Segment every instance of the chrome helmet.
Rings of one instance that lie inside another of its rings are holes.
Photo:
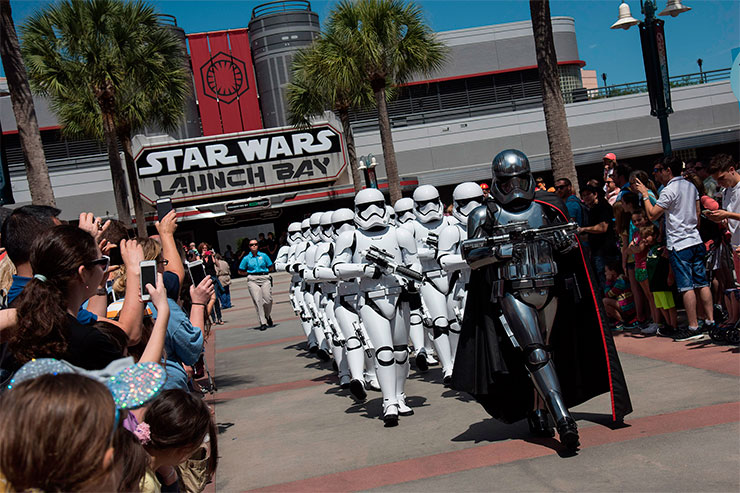
[[[497,154],[492,163],[492,195],[496,202],[506,209],[522,209],[527,207],[534,198],[535,190],[535,182],[531,173],[529,161],[525,154],[518,150],[508,149]]]

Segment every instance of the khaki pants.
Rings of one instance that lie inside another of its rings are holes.
[[[271,316],[272,302],[272,281],[270,276],[266,274],[250,274],[247,277],[249,291],[258,314],[259,320],[261,325],[267,325],[267,318]]]

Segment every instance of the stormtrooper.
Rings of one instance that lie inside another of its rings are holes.
[[[414,283],[408,283],[404,288],[403,298],[409,303],[410,310],[409,329],[409,337],[414,348],[414,358],[417,369],[421,372],[428,372],[429,366],[439,364],[433,355],[432,342],[430,336],[432,326],[426,327],[430,330],[425,330],[421,296],[419,292],[419,287]],[[416,220],[414,212],[414,202],[412,198],[400,198],[394,205],[397,227]],[[427,315],[427,321],[431,321]]]
[[[532,434],[553,437],[554,431],[547,415],[551,414],[563,445],[574,452],[579,445],[578,428],[568,409],[604,392],[612,392],[612,418],[618,422],[631,411],[629,395],[610,331],[601,324],[603,309],[593,291],[587,263],[574,232],[574,223],[568,223],[565,206],[556,195],[545,192],[536,193],[527,157],[518,150],[505,150],[493,159],[492,198],[469,214],[468,223],[469,239],[462,242],[462,254],[472,269],[467,305],[477,309],[465,312],[453,379],[453,388],[468,392],[493,416],[505,422],[513,422],[527,417]]]
[[[289,248],[282,247],[278,253],[275,264],[276,270],[284,270],[292,273],[290,296],[294,311],[300,316],[301,324],[307,339],[309,353],[317,353],[319,346],[314,331],[311,312],[305,302],[303,271],[306,251],[310,245],[309,241],[310,235],[310,219],[305,219],[300,223],[290,223],[288,235]]]
[[[300,287],[302,280],[301,276],[292,270],[293,264],[292,259],[295,254],[295,248],[297,244],[302,238],[301,227],[301,223],[297,222],[289,223],[288,230],[287,245],[282,246],[278,252],[275,261],[275,269],[278,271],[284,271],[292,273],[289,292],[289,298],[292,308],[296,315],[300,316],[303,309],[303,296],[300,292]],[[313,338],[309,338],[309,348],[315,352],[318,348]]]
[[[324,320],[324,315],[321,310],[321,286],[319,281],[310,275],[315,266],[316,252],[323,241],[321,229],[322,212],[314,212],[309,219],[309,236],[310,240],[309,245],[306,249],[303,261],[304,267],[303,271],[304,295],[304,300],[310,314],[314,333],[318,346],[317,355],[321,360],[326,361],[330,359],[332,352],[330,345],[330,339],[325,336],[330,331]]]
[[[425,317],[432,330],[434,346],[438,357],[442,365],[444,384],[450,384],[453,368],[449,339],[449,324],[446,299],[449,288],[448,276],[437,261],[437,247],[436,240],[443,229],[451,224],[443,213],[443,206],[436,188],[430,185],[422,185],[415,190],[413,194],[415,221],[408,221],[402,225],[413,235],[417,245],[417,250],[425,280],[419,288],[421,295]],[[417,365],[421,359],[417,354]]]
[[[378,189],[363,189],[355,196],[355,214],[354,219],[357,229],[342,233],[337,239],[335,256],[332,266],[338,277],[342,279],[360,278],[359,287],[360,296],[358,302],[360,319],[366,328],[375,351],[377,376],[383,397],[383,419],[386,426],[396,426],[400,415],[411,415],[414,411],[405,402],[404,387],[409,367],[408,356],[408,332],[403,311],[406,305],[400,301],[402,283],[401,272],[415,271],[418,276],[419,264],[414,240],[405,230],[390,226],[388,213],[383,195]],[[380,258],[384,259],[382,263],[370,260]]]
[[[375,366],[374,355],[365,352],[368,348],[366,331],[361,326],[358,310],[359,294],[359,286],[356,279],[344,280],[339,279],[331,266],[336,248],[335,242],[342,233],[355,231],[354,218],[354,211],[345,208],[332,212],[331,217],[331,228],[333,235],[331,246],[315,261],[314,277],[331,282],[335,286],[331,301],[326,307],[327,315],[330,311],[341,333],[341,338],[343,342],[343,362],[349,370],[349,389],[352,395],[359,401],[363,401],[367,397],[366,389],[380,390],[375,375]],[[325,220],[322,215],[322,226]]]
[[[452,215],[456,219],[455,223],[444,228],[439,236],[439,244],[437,260],[441,266],[449,276],[450,287],[447,298],[447,309],[450,326],[449,336],[452,359],[454,363],[467,294],[467,287],[470,277],[470,268],[461,254],[460,245],[468,237],[467,224],[469,214],[483,203],[484,197],[480,186],[472,182],[465,182],[458,185],[453,192],[453,204]]]

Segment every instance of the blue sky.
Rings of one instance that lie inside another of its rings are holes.
[[[731,65],[731,49],[740,47],[740,0],[686,0],[685,5],[692,7],[691,11],[682,14],[675,18],[664,17],[670,75],[678,75],[698,72],[697,59],[702,57],[704,70],[727,68]],[[584,68],[607,74],[609,85],[639,81],[645,78],[638,32],[636,26],[627,31],[608,29],[616,20],[620,0],[550,0],[552,16],[570,16],[576,19],[576,32],[580,57],[587,64]],[[435,31],[441,31],[524,20],[529,20],[529,4],[527,0],[428,0],[419,2],[423,7],[427,21]],[[254,7],[265,2],[251,1],[158,0],[153,2],[161,13],[175,15],[180,26],[188,33],[246,27]],[[34,0],[10,0],[17,28],[33,11],[51,2]],[[322,22],[326,19],[335,1],[312,1],[312,9],[318,13]],[[641,19],[639,0],[628,0],[634,17]],[[665,0],[657,0],[659,12],[665,7]]]

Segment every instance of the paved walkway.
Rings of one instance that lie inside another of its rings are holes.
[[[617,342],[635,410],[621,429],[609,429],[609,396],[601,396],[573,409],[581,434],[582,450],[574,457],[565,457],[557,440],[530,438],[525,422],[507,426],[491,418],[466,396],[442,387],[439,366],[420,376],[413,368],[407,386],[408,403],[417,411],[413,417],[403,417],[397,428],[384,428],[380,417],[382,400],[379,393],[369,392],[367,403],[359,404],[337,386],[331,367],[306,353],[303,333],[287,298],[289,276],[277,273],[274,277],[274,328],[261,332],[243,279],[236,280],[231,287],[234,308],[224,311],[225,326],[215,326],[207,352],[210,367],[215,374],[218,391],[212,398],[219,427],[220,466],[210,491],[353,491],[357,490],[420,491],[740,491],[740,358],[737,347],[715,346],[707,341],[676,343],[667,339],[619,334]]]

